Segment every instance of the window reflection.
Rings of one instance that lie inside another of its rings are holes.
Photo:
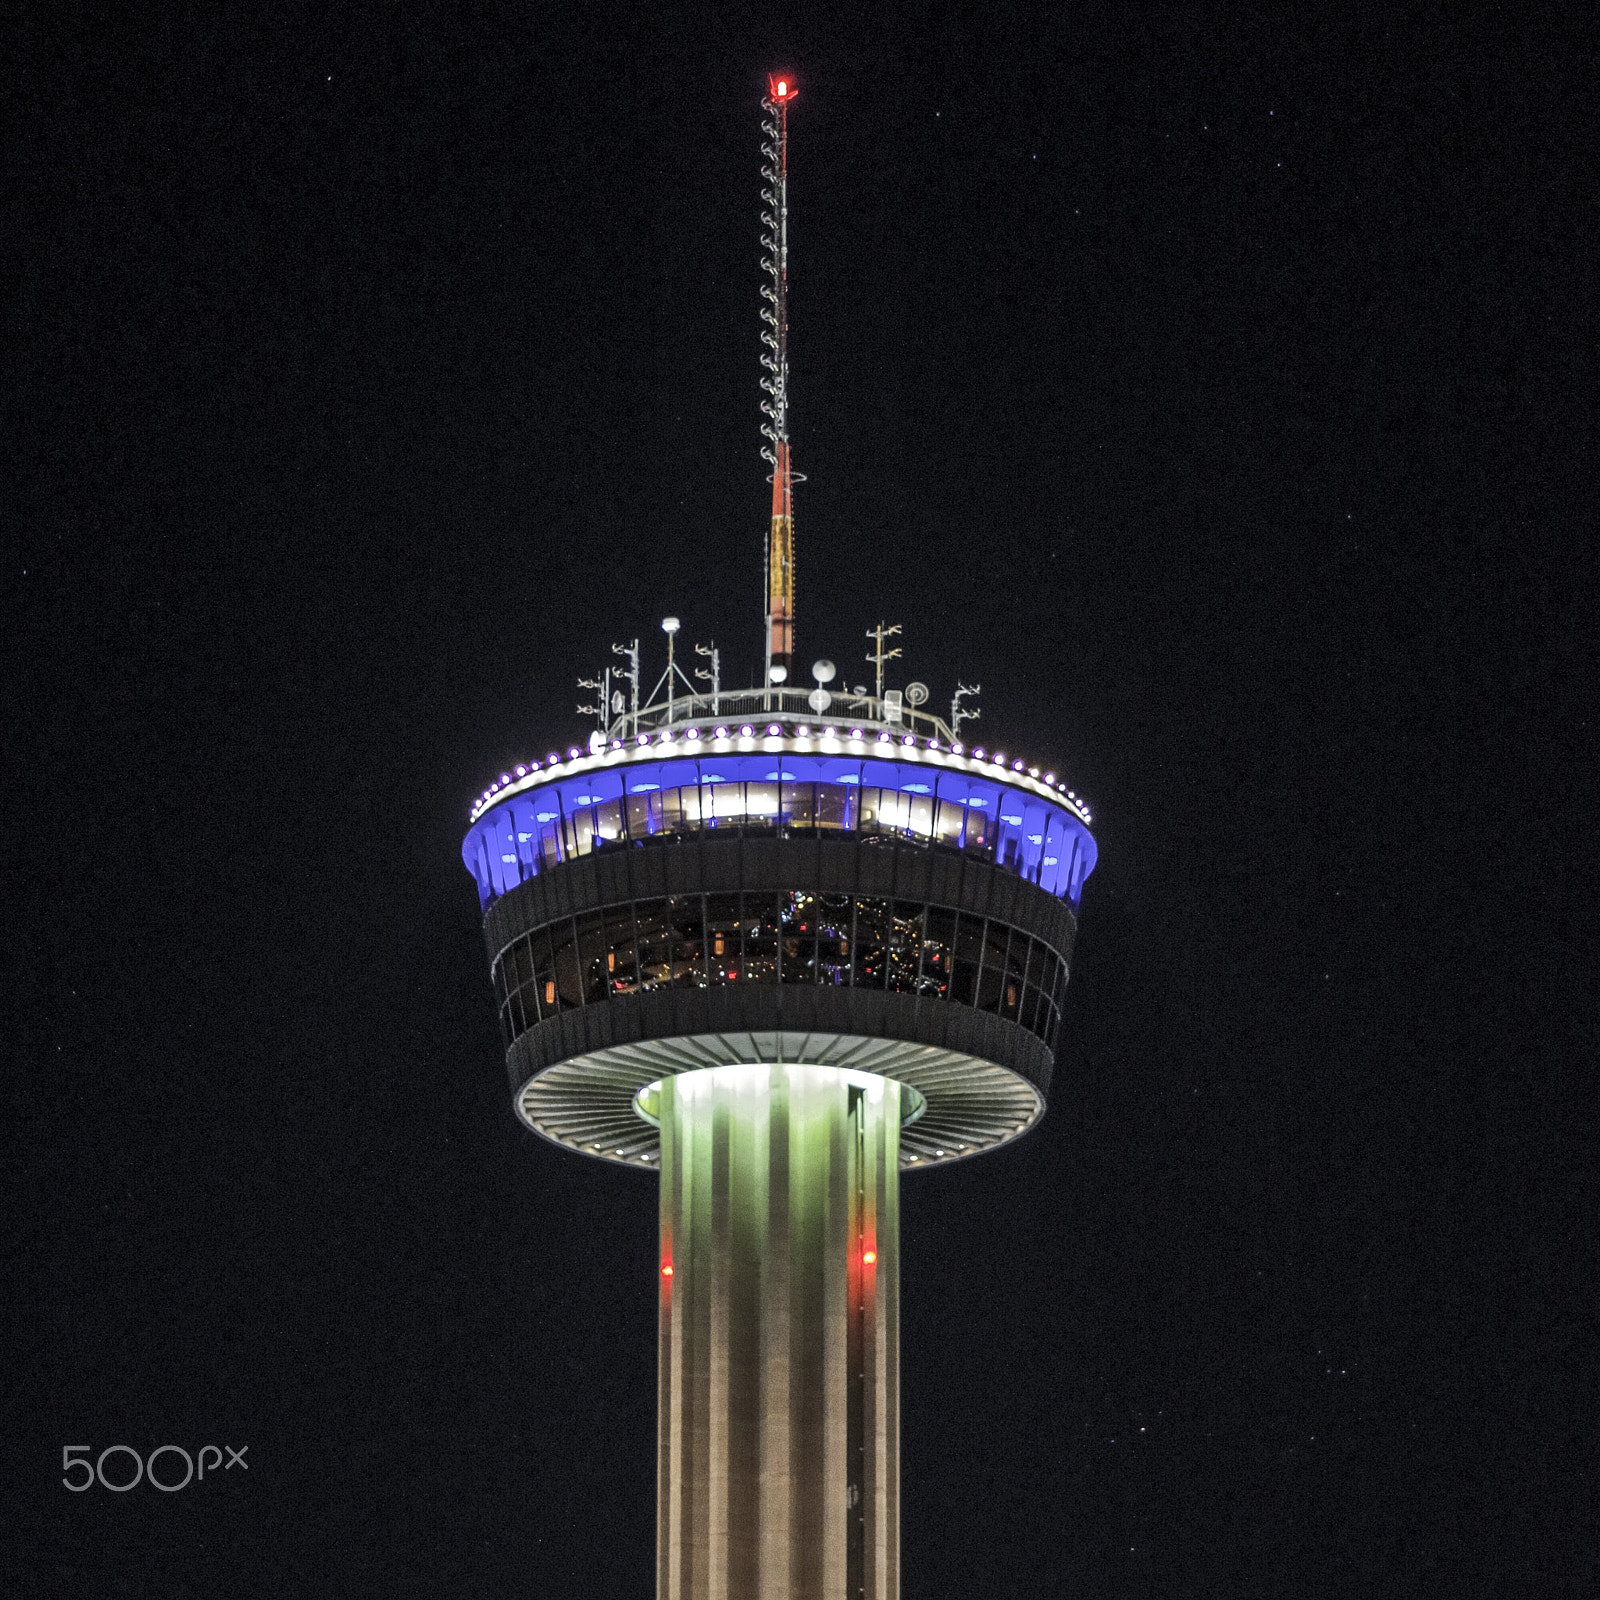
[[[988,1010],[1034,1033],[1054,1049],[1067,968],[1046,945],[1002,923],[919,902],[802,891],[689,895],[619,904],[558,921],[512,941],[493,964],[492,979],[507,1045],[535,1023],[574,1008],[663,987],[701,988],[747,982],[856,987],[946,999]]]
[[[702,831],[729,828],[802,834],[847,830],[952,848],[983,856],[1076,904],[1093,852],[1092,840],[1064,810],[980,776],[941,774],[879,760],[853,764],[861,774],[870,768],[880,783],[811,781],[806,772],[773,771],[766,777],[706,770],[715,766],[739,768],[742,757],[716,762],[701,757],[698,763],[680,760],[551,784],[492,810],[470,832],[462,850],[485,905],[534,874],[581,855]],[[882,783],[882,772],[902,772],[898,787]],[[682,785],[684,772],[701,772],[701,782]],[[754,757],[745,774],[770,759]]]
[[[915,993],[920,962],[925,907],[919,903],[902,902],[897,900],[894,904],[890,921],[887,954],[887,987],[894,992]]]
[[[742,961],[742,925],[740,913],[740,897],[738,893],[706,895],[706,923],[708,944],[709,982],[714,986],[738,981],[741,975]]]
[[[821,894],[816,897],[818,924],[818,981],[832,986],[849,986],[851,979],[851,942],[854,902],[850,896]]]
[[[794,892],[780,896],[783,947],[781,964],[782,980],[785,984],[813,984],[816,980],[818,917],[816,896],[808,892]]]

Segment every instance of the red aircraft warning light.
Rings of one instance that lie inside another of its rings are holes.
[[[769,89],[772,100],[776,103],[792,101],[797,96],[793,81],[785,77],[769,76]]]

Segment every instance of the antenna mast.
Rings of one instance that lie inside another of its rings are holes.
[[[762,287],[764,332],[761,340],[768,350],[761,360],[769,375],[761,383],[769,398],[761,403],[768,421],[761,430],[769,443],[762,451],[763,458],[773,466],[771,527],[766,560],[766,633],[764,686],[788,678],[793,664],[794,595],[792,473],[788,431],[787,386],[787,110],[796,93],[792,79],[776,76],[769,78],[769,95],[763,98],[763,180],[763,265],[771,281]]]

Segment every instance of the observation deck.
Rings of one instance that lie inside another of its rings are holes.
[[[609,1160],[654,1167],[660,1134],[648,1113],[655,1084],[673,1073],[759,1062],[826,1065],[898,1079],[908,1090],[899,1159],[904,1168],[955,1160],[1015,1137],[1043,1115],[1083,886],[1097,859],[1088,806],[1053,773],[1006,753],[962,745],[942,720],[873,696],[832,695],[820,714],[808,693],[778,689],[677,697],[620,717],[588,744],[516,766],[475,802],[462,856],[478,887],[515,1104],[522,1121],[549,1139]]]

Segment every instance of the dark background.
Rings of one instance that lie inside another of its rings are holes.
[[[744,680],[756,661],[767,487],[758,453],[758,101],[768,67],[792,72],[792,357],[800,654],[859,663],[873,621],[902,622],[905,679],[982,682],[980,736],[1055,765],[1095,804],[1101,863],[1089,883],[1050,1115],[1018,1148],[904,1185],[904,1593],[908,1596],[1575,1594],[1593,1592],[1595,916],[1578,888],[1594,814],[1593,177],[1577,127],[1597,64],[1585,6],[1464,23],[1456,10],[1208,9],[1174,21],[1129,8],[695,11],[383,6],[183,9],[25,5],[5,22],[5,675],[9,1370],[5,1587],[11,1594],[649,1595],[654,1579],[654,1185],[542,1145],[513,1121],[462,836],[468,800],[507,764],[582,734],[574,683],[637,633],[656,672],[667,610]],[[247,1444],[249,1464],[172,1496],[62,1490],[61,1446]]]

